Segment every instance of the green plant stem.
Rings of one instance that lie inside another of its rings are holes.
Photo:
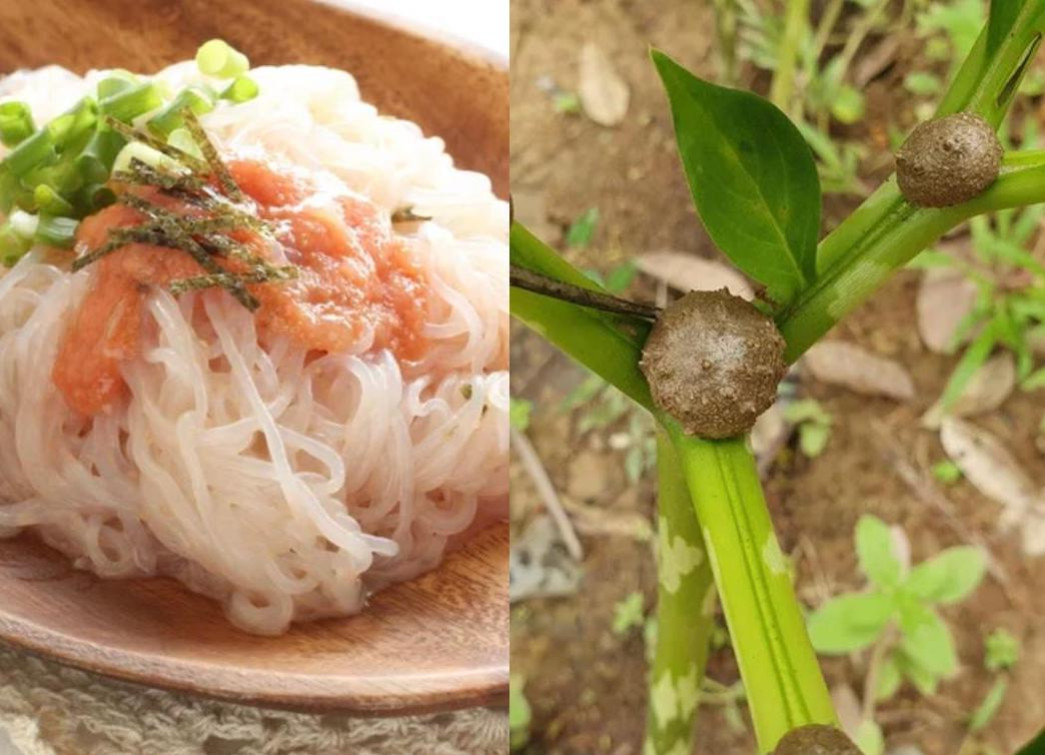
[[[657,633],[655,653],[650,675],[650,700],[644,754],[649,755],[669,755],[692,752],[694,726],[714,620],[713,584],[709,560],[705,553],[700,530],[677,456],[664,431],[659,429],[657,437],[658,501],[659,519]]]
[[[814,284],[803,292],[794,305],[777,316],[777,324],[787,343],[785,358],[792,362],[886,281],[892,273],[945,233],[974,215],[1045,201],[1045,157],[1039,150],[1032,153],[1006,155],[1000,177],[990,188],[971,201],[948,208],[915,208],[903,198],[893,177],[881,187],[852,215],[821,242],[820,251],[823,270]]]
[[[629,318],[581,308],[568,302],[513,287],[510,293],[510,306],[512,314],[565,353],[615,386],[647,410],[654,411],[648,386],[638,366],[642,346],[648,332],[649,324],[638,318]],[[544,275],[601,293],[606,293],[518,223],[513,223],[510,236],[510,253],[512,262]]]
[[[711,442],[685,435],[674,422],[664,419],[685,475],[715,579],[748,698],[760,753],[771,752],[781,737],[792,728],[813,723],[836,724],[836,718],[827,689],[807,633],[803,615],[794,593],[787,563],[774,533],[754,461],[744,439]]]
[[[733,86],[736,79],[737,57],[736,44],[737,18],[738,14],[735,0],[713,0],[715,8],[715,24],[719,55],[722,83],[728,86]]]
[[[783,36],[777,58],[777,66],[771,84],[770,99],[780,110],[793,115],[792,104],[794,89],[795,71],[804,33],[808,24],[807,20],[810,0],[789,0]]]
[[[889,0],[879,0],[872,8],[860,14],[859,19],[848,36],[842,50],[839,54],[839,69],[844,76],[863,41],[879,21],[889,4]]]

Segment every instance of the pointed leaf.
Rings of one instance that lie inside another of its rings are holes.
[[[770,297],[784,305],[815,278],[816,246],[821,211],[819,180],[810,148],[787,116],[769,102],[751,93],[715,86],[696,77],[663,53],[654,49],[652,56],[670,100],[681,158],[700,217],[713,241],[741,270],[767,286]]]
[[[883,587],[892,587],[899,583],[902,569],[901,562],[897,559],[893,546],[893,540],[889,526],[873,515],[863,515],[858,522],[855,535],[857,554],[861,569],[873,584]]]
[[[817,652],[828,654],[843,654],[864,648],[874,642],[893,614],[894,604],[890,597],[880,593],[865,593],[845,594],[829,600],[809,616],[807,624],[811,641]]]
[[[895,653],[888,653],[879,667],[875,696],[876,701],[883,701],[892,697],[898,690],[902,682],[902,674],[899,662]]]
[[[960,601],[972,592],[982,580],[986,567],[986,560],[983,553],[979,548],[971,546],[961,546],[948,549],[914,567],[904,585],[905,589],[927,602],[948,604]]]
[[[900,647],[907,659],[930,675],[939,678],[950,677],[957,669],[958,664],[953,638],[948,628],[936,611],[914,604],[901,608],[900,623],[903,635]]]

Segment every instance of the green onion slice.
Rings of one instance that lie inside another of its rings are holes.
[[[41,214],[35,235],[36,241],[42,244],[62,248],[71,248],[75,241],[75,236],[79,221],[74,218]]]
[[[30,108],[26,103],[17,101],[10,101],[0,104],[0,140],[6,147],[14,147],[32,134],[36,129]]]
[[[163,105],[163,97],[160,89],[154,82],[144,82],[129,87],[113,94],[101,101],[101,109],[104,114],[124,123],[129,123],[139,116]]]
[[[196,57],[197,66],[202,73],[206,75],[224,79],[233,78],[249,70],[250,65],[247,56],[232,47],[222,39],[212,39],[202,45],[198,50]]]
[[[147,126],[151,132],[161,137],[166,137],[184,124],[184,109],[189,109],[197,116],[211,111],[214,107],[213,99],[205,91],[191,87],[183,90],[165,107],[148,121]]]
[[[257,83],[247,75],[243,74],[236,77],[234,81],[221,93],[221,98],[238,104],[254,99],[259,93],[259,88]]]

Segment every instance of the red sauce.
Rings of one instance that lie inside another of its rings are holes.
[[[373,349],[389,348],[402,360],[418,359],[426,346],[421,332],[427,307],[427,287],[424,275],[406,242],[394,235],[388,220],[373,203],[359,197],[343,196],[309,206],[316,191],[307,181],[281,174],[260,161],[240,160],[228,165],[243,191],[257,203],[259,216],[278,221],[286,228],[278,237],[288,261],[300,269],[297,280],[248,286],[261,303],[256,315],[261,332],[286,336],[304,348],[322,352],[347,351],[358,345],[370,330],[374,333]],[[62,341],[53,372],[53,380],[72,409],[89,416],[118,401],[127,390],[121,375],[122,364],[137,357],[141,350],[144,304],[150,288],[204,272],[184,251],[131,243],[93,264],[95,280]],[[116,204],[84,220],[77,234],[78,247],[96,248],[105,242],[110,229],[141,224],[144,219],[138,211]],[[229,296],[225,291],[209,290],[203,296]],[[144,190],[148,198],[157,202],[158,191]]]

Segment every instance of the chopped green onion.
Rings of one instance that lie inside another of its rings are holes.
[[[58,149],[81,149],[88,139],[98,120],[98,103],[93,97],[85,97],[76,104],[73,108],[49,122],[44,128],[51,134]]]
[[[36,241],[42,244],[62,248],[71,248],[75,241],[75,236],[79,221],[74,218],[41,214],[35,236]]]
[[[57,160],[57,154],[54,138],[48,129],[44,128],[38,131],[23,141],[16,147],[1,161],[0,165],[14,176],[20,178],[36,168],[52,164]]]
[[[32,241],[26,239],[13,229],[9,221],[0,226],[0,266],[12,267],[28,252],[32,245]]]
[[[114,72],[114,74],[103,79],[98,83],[97,90],[97,96],[99,100],[105,100],[138,84],[137,78],[132,75],[125,75]]]
[[[247,75],[243,74],[236,77],[234,81],[222,92],[221,98],[236,103],[242,103],[254,99],[259,94],[259,88],[257,83]]]
[[[171,146],[183,152],[201,160],[205,159],[202,151],[199,147],[192,134],[187,128],[181,127],[171,132],[167,139],[167,143]]]
[[[0,104],[0,140],[6,147],[14,147],[32,134],[36,129],[29,106],[23,102],[12,101]]]
[[[147,125],[150,131],[159,136],[164,137],[183,125],[184,121],[183,111],[187,108],[198,115],[210,112],[214,107],[213,101],[206,93],[194,88],[186,88],[178,94],[172,102],[148,121]]]
[[[133,160],[137,160],[153,168],[171,173],[182,174],[190,172],[183,164],[154,148],[141,142],[130,142],[120,151],[113,165],[113,173],[126,171],[130,169]]]
[[[247,56],[236,50],[223,40],[219,39],[212,39],[201,46],[198,50],[196,57],[197,66],[202,73],[206,75],[224,79],[232,78],[246,72],[250,66]]]
[[[39,216],[20,210],[15,210],[9,217],[8,222],[12,230],[27,240],[32,240],[36,232],[39,221]]]
[[[127,140],[121,135],[105,127],[97,129],[76,160],[76,166],[86,182],[91,183],[101,183],[107,180],[117,156],[123,147],[127,144]]]
[[[116,199],[116,194],[106,183],[97,183],[85,186],[81,193],[80,203],[85,206],[87,210],[87,214],[97,211],[115,203]]]
[[[41,184],[34,188],[34,198],[35,204],[41,213],[46,213],[50,215],[71,215],[74,211],[74,206],[50,186],[45,184]]]
[[[162,106],[163,101],[160,89],[153,82],[143,82],[118,92],[102,100],[101,107],[103,113],[121,122],[128,123],[143,114]]]

